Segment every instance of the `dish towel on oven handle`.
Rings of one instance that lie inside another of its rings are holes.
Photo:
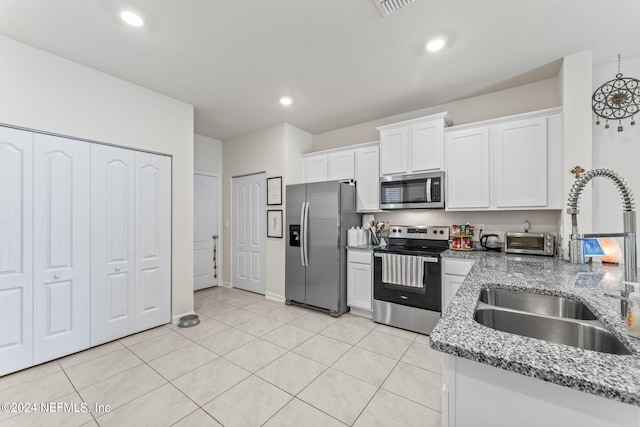
[[[410,255],[390,254],[384,253],[382,257],[382,282],[392,284],[413,287],[423,287],[424,265],[424,257]]]

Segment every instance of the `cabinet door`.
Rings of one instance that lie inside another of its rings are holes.
[[[353,150],[328,154],[328,181],[337,180],[350,180],[355,178],[355,154]]]
[[[97,345],[133,333],[135,329],[134,286],[135,202],[135,151],[96,144],[91,144],[91,151],[91,279],[91,345]]]
[[[408,142],[409,128],[405,127],[396,129],[384,130],[380,132],[380,171],[381,175],[399,174],[403,174],[408,172],[408,166],[407,162],[408,156]]]
[[[495,167],[496,207],[545,207],[547,203],[547,124],[545,117],[514,121],[496,126],[496,163]]]
[[[136,202],[135,245],[135,308],[136,312],[135,329],[139,331],[170,322],[171,318],[170,306],[171,298],[171,158],[167,156],[135,152],[136,168]]]
[[[411,126],[411,152],[411,172],[418,172],[436,170],[442,170],[444,163],[444,124],[442,120],[435,120]]]
[[[327,154],[322,155],[310,156],[304,158],[304,179],[306,183],[313,182],[322,182],[328,180],[328,171]]]
[[[90,346],[90,143],[35,133],[34,141],[34,360],[36,364],[85,349]]]
[[[347,304],[351,307],[369,311],[372,311],[372,273],[371,264],[348,262],[347,293]]]
[[[449,275],[445,274],[443,282],[442,303],[442,311],[443,313],[464,281],[466,276],[459,276]]]
[[[357,212],[378,211],[380,207],[379,200],[380,196],[379,183],[379,146],[372,146],[358,149],[356,153],[356,163],[357,161],[356,176],[357,208]]]
[[[446,178],[447,186],[446,205],[448,209],[466,209],[489,208],[490,198],[489,127],[451,132],[446,135],[446,155],[447,173]]]
[[[33,365],[33,229],[33,193],[32,186],[33,164],[33,133],[7,128],[0,128],[0,182],[2,187],[0,191],[0,376]]]

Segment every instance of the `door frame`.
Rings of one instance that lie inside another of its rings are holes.
[[[217,202],[218,210],[218,233],[217,260],[218,268],[217,272],[218,276],[218,282],[216,286],[220,286],[224,283],[222,279],[223,265],[223,252],[222,248],[223,244],[223,238],[222,217],[223,213],[222,206],[223,201],[222,186],[222,174],[203,171],[198,170],[194,170],[194,175],[201,175],[213,177],[216,177],[218,182],[218,198]]]
[[[255,172],[232,176],[230,180],[230,215],[231,219],[230,230],[231,239],[230,246],[231,252],[230,257],[231,264],[230,287],[235,289],[234,278],[234,274],[235,232],[234,234],[235,227],[234,198],[233,185],[234,179],[239,178],[256,175],[263,175],[264,179],[264,190],[266,194],[266,181],[267,175],[266,171],[259,171]],[[264,295],[266,296],[268,292],[267,287],[267,268],[266,264],[267,260],[266,215],[266,198],[260,208],[260,219],[264,234],[264,253],[262,253],[261,266],[262,274],[264,282]]]

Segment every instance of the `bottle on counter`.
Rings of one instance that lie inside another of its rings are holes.
[[[629,294],[629,303],[627,307],[627,314],[626,318],[627,332],[630,336],[640,338],[640,292],[633,292]]]

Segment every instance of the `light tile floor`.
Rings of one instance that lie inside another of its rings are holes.
[[[195,307],[202,320],[199,326],[183,329],[169,324],[13,374],[0,377],[0,402],[37,403],[37,412],[24,413],[0,412],[0,426],[222,426],[296,426],[386,426],[441,426],[442,355],[430,348],[426,336],[386,326],[349,314],[336,319],[322,313],[265,300],[263,296],[222,287],[195,292]],[[57,412],[42,413],[40,402],[49,402]]]

